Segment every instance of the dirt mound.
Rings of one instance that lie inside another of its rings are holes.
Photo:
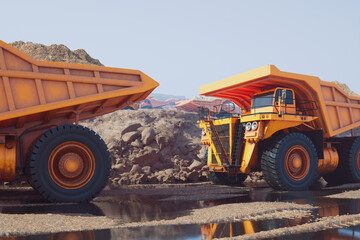
[[[64,45],[60,44],[53,44],[49,46],[44,45],[36,43],[19,41],[14,41],[16,42],[8,43],[12,46],[34,58],[38,60],[73,63],[93,65],[103,66],[99,60],[92,58],[84,49],[79,49],[72,51]]]
[[[197,114],[157,109],[147,109],[138,111],[128,110],[123,110],[96,118],[84,121],[81,124],[90,128],[97,132],[104,140],[108,145],[112,158],[113,164],[110,178],[111,184],[160,183],[189,182],[196,182],[200,180],[206,180],[206,175],[202,169],[201,159],[203,158],[205,150],[200,141],[201,131],[198,127],[196,122],[198,118]]]
[[[333,83],[335,83],[337,85],[348,94],[352,96],[359,96],[359,95],[351,90],[350,89],[345,83],[341,83],[337,81],[333,81]]]

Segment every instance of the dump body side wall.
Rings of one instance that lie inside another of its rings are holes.
[[[324,107],[326,114],[324,117],[328,125],[328,129],[330,137],[334,136],[360,126],[360,97],[350,96],[346,93],[339,87],[336,84],[322,81],[320,82],[321,88],[323,109]]]
[[[34,116],[41,113],[49,113],[45,117],[55,118],[65,110],[71,110],[68,114],[74,114],[79,117],[83,111],[88,113],[79,118],[81,119],[94,117],[105,113],[104,109],[111,107],[114,110],[120,109],[135,102],[145,99],[153,89],[157,87],[158,83],[140,71],[134,70],[113,68],[76,64],[38,61],[34,59],[1,41],[0,42],[0,129],[10,127],[9,123],[13,123],[13,127],[17,128],[16,124],[23,125],[31,121],[37,121],[37,118],[27,117],[30,115]],[[98,103],[97,108],[92,105],[93,111],[92,113],[83,108],[88,107],[88,103]]]
[[[123,108],[146,98],[159,84],[155,81],[140,71],[135,70],[66,63],[38,61],[7,44],[0,40],[0,138],[17,142],[16,154],[8,161],[14,164],[16,156],[16,168],[20,170],[24,165],[25,157],[29,148],[36,139],[49,129],[65,124],[69,124],[109,113]]]

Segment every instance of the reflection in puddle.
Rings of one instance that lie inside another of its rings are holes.
[[[3,201],[0,197],[0,213],[13,214],[57,214],[80,215],[106,216],[110,218],[117,219],[119,223],[158,220],[166,220],[175,218],[187,214],[190,209],[205,207],[203,201],[161,201],[161,198],[157,196],[146,196],[130,194],[121,196],[104,197],[91,203],[79,204],[65,204],[35,203],[36,200],[32,198],[32,195],[27,196],[29,198],[21,202],[17,200]]]
[[[330,229],[322,231],[310,233],[306,233],[293,235],[289,235],[276,238],[272,238],[272,239],[281,240],[285,239],[298,240],[351,240],[360,239],[360,226],[355,226],[351,227],[335,229]]]
[[[345,239],[360,239],[360,226],[355,226],[353,227],[337,229],[330,231],[331,230],[324,231],[325,238],[327,235],[328,237],[328,239],[340,239],[338,238]],[[340,237],[334,237],[338,235]]]
[[[0,238],[0,240],[111,240],[111,234],[110,230],[100,230],[96,231],[91,231],[69,232],[64,232],[51,234],[39,235],[11,238]]]
[[[266,231],[271,230],[277,228],[290,227],[310,222],[310,216],[307,217],[298,218],[290,219],[277,219],[257,221],[244,221],[240,222],[220,223],[216,223],[204,225],[201,227],[201,231],[203,239],[224,238],[239,236],[241,235],[254,233],[262,231]]]
[[[320,198],[315,198],[311,200],[313,205],[317,205],[319,208],[311,210],[311,216],[301,217],[303,218],[283,219],[278,219],[255,221],[229,222],[225,223],[216,223],[203,225],[201,228],[202,235],[204,239],[223,238],[232,237],[280,228],[291,227],[315,221],[318,218],[342,215],[351,214],[356,214],[360,212],[360,200],[356,199],[335,199],[322,197]],[[316,234],[316,239],[341,239],[343,238],[330,237],[332,233],[336,232],[337,237],[340,233],[345,234],[349,234],[349,231],[353,228],[344,228],[342,229],[334,229],[323,231],[316,233],[309,233],[297,234],[295,239],[312,239],[312,235]],[[355,237],[351,239],[360,239],[360,229],[354,230],[351,235]],[[295,198],[292,202],[301,203],[308,203],[303,199]]]
[[[167,226],[148,227],[142,228],[117,229],[93,231],[71,232],[67,232],[44,235],[38,235],[22,237],[7,237],[0,238],[0,240],[106,240],[129,239],[174,239],[193,240],[197,239],[202,240],[207,239],[227,237],[233,237],[245,234],[249,234],[259,231],[264,231],[279,227],[283,227],[290,223],[285,220],[271,220],[271,224],[269,221],[261,221],[251,222],[249,221],[230,223],[208,224],[201,227],[201,232],[199,225]],[[276,238],[270,238],[280,240],[286,239],[297,240],[349,240],[360,239],[360,226],[356,226],[345,228],[333,229],[317,232],[311,232],[292,235],[286,235]]]

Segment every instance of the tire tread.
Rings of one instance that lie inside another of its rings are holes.
[[[104,165],[106,169],[106,174],[102,177],[104,178],[97,180],[102,182],[97,189],[96,189],[84,199],[81,199],[75,202],[79,203],[91,201],[94,197],[98,195],[107,184],[110,173],[111,164],[110,153],[105,143],[101,137],[93,131],[86,127],[79,125],[64,125],[51,129],[45,133],[37,140],[35,140],[33,144],[30,148],[29,152],[27,156],[27,164],[25,170],[29,184],[35,189],[46,199],[51,202],[63,202],[61,200],[49,195],[45,189],[44,190],[43,184],[37,171],[37,163],[39,156],[39,150],[47,145],[47,140],[53,136],[71,131],[77,133],[88,136],[93,139],[91,141],[97,141],[101,149],[101,151],[105,153],[104,157],[105,161]]]

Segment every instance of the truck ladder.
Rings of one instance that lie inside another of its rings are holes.
[[[221,154],[222,155],[224,160],[227,165],[229,165],[229,160],[227,154],[223,145],[221,141],[217,131],[212,121],[211,120],[209,121],[211,132],[213,133],[212,136],[212,140],[216,149],[217,154],[219,154],[218,149],[219,147],[221,151],[220,155]]]
[[[243,140],[243,129],[241,124],[240,119],[238,119],[235,124],[235,128],[234,133],[232,145],[231,158],[231,164],[232,166],[236,166],[239,165],[239,161],[242,154],[242,144],[241,144]]]

